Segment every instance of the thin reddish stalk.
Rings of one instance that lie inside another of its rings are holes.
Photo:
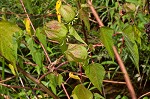
[[[115,81],[109,80],[103,80],[104,83],[108,83],[117,84],[126,84],[126,82]],[[68,73],[72,72],[72,73],[80,76],[81,74],[81,73],[79,73],[71,71],[61,69],[57,69],[58,71],[62,71]],[[84,73],[82,73],[82,76],[82,77],[87,78],[88,78],[87,75],[86,77]],[[67,82],[69,78],[65,81],[66,82]]]
[[[141,99],[141,98],[145,96],[149,96],[150,94],[150,92],[148,92],[144,94],[137,99]],[[145,98],[143,98],[143,99],[144,99]]]
[[[13,85],[9,85],[1,83],[0,84],[1,85],[9,88],[22,89],[35,90],[45,91],[43,89],[35,88],[25,87]]]
[[[4,79],[6,80],[1,80],[0,83],[3,83],[10,80],[15,78],[17,76],[13,76],[11,77]]]
[[[88,1],[88,3],[91,10],[94,16],[98,23],[100,27],[104,26],[103,22],[101,21],[96,11],[93,6],[91,1],[89,0]]]
[[[36,31],[31,20],[28,14],[26,9],[22,0],[20,0],[20,2],[25,13],[27,17],[30,22],[31,25],[34,32],[34,36]],[[45,54],[47,59],[48,59],[48,60],[51,65],[51,61],[46,50],[41,42],[40,43],[40,44]]]
[[[26,9],[22,0],[20,0],[20,2],[25,13],[27,17],[30,22],[31,25],[34,32],[36,31],[32,23],[32,21],[31,21]]]
[[[61,84],[66,95],[68,99],[70,99],[69,95],[63,83]]]
[[[131,82],[128,74],[122,60],[120,57],[120,55],[119,55],[115,46],[113,46],[113,50],[116,57],[116,58],[121,70],[124,74],[124,78],[126,82],[126,84],[130,93],[130,94],[132,98],[133,99],[137,99],[134,89]],[[89,0],[88,1],[88,3],[91,10],[98,23],[100,27],[104,26],[104,25],[100,19],[96,11],[93,6],[91,1]]]
[[[132,98],[133,99],[137,99],[136,96],[135,92],[129,77],[125,67],[121,58],[120,59],[120,55],[119,55],[115,46],[113,46],[114,53],[115,55],[121,70],[124,74],[124,76],[126,83],[127,86],[129,91]]]
[[[51,63],[52,63],[48,54],[42,43],[40,41],[40,44],[44,52],[46,57],[51,65]]]

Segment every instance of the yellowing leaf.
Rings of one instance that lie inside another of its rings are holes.
[[[61,4],[61,0],[58,0],[56,3],[56,8],[55,6],[56,10],[57,18],[58,18],[58,22],[62,23],[61,22],[61,16],[59,10],[61,6],[62,2]]]
[[[56,11],[58,11],[61,5],[61,0],[57,0],[56,5]]]
[[[24,25],[25,23],[26,30],[29,35],[31,35],[31,31],[30,20],[27,18],[24,19]]]
[[[101,87],[102,87],[103,80],[105,76],[105,70],[103,66],[101,64],[97,63],[91,63],[93,64],[88,64],[90,65],[86,66],[85,73],[86,75],[90,80],[95,87],[101,92],[102,91]]]
[[[68,34],[68,29],[66,27],[63,23],[59,23],[58,21],[51,21],[47,23],[46,23],[44,28],[45,32],[46,33],[48,38],[54,40],[59,41],[57,42],[62,42],[66,37],[67,32]]]
[[[17,71],[16,65],[17,55],[17,50],[18,44],[15,38],[14,37],[14,33],[15,35],[17,31],[18,32],[21,30],[17,25],[7,21],[0,21],[0,52],[1,56],[2,56],[12,64],[13,65],[9,67],[13,68],[11,69],[12,71],[16,70]]]
[[[69,77],[75,79],[80,80],[80,78],[76,75],[74,75],[71,71],[69,74]]]
[[[8,65],[11,70],[11,71],[15,76],[16,74],[15,69],[13,65],[10,64]]]
[[[84,46],[77,44],[69,44],[67,50],[64,52],[68,61],[82,62],[84,62],[87,58],[88,53],[86,48]]]
[[[58,22],[62,23],[61,22],[61,17],[60,13],[57,13]]]

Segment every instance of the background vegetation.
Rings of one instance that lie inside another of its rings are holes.
[[[127,71],[135,91],[136,95],[139,99],[147,99],[150,92],[149,84],[150,80],[150,60],[149,62],[150,54],[150,25],[149,21],[150,15],[149,16],[150,11],[149,0],[93,0],[92,4],[97,12],[104,25],[105,26],[99,27],[99,23],[94,16],[89,4],[86,0],[43,0],[18,0],[0,0],[0,67],[0,97],[8,99],[19,99],[17,98],[26,99],[47,99],[54,98],[67,99],[65,98],[82,99],[131,99],[132,93],[128,90],[124,74],[121,70],[112,47],[116,46]]]

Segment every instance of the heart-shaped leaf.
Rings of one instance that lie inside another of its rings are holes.
[[[96,63],[93,63],[91,64],[87,66],[86,65],[85,73],[95,87],[100,91],[101,91],[101,88],[103,80],[105,75],[105,71],[104,67],[100,64]]]
[[[73,91],[72,94],[73,99],[93,99],[93,94],[91,93],[92,92],[87,89],[81,84],[80,84],[76,86]]]

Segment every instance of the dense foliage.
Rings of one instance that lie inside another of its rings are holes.
[[[19,0],[0,0],[0,74],[0,97],[11,99],[23,98],[32,99],[37,98],[41,99],[46,98],[60,98],[64,99],[72,97],[75,99],[121,99],[119,98],[126,99],[131,98],[130,93],[126,85],[123,74],[119,66],[112,47],[115,45],[120,55],[129,75],[138,98],[148,99],[148,94],[142,96],[142,94],[148,93],[150,90],[149,86],[150,78],[150,38],[150,28],[149,17],[150,9],[149,0],[93,0],[93,5],[102,21],[105,26],[99,27],[98,23],[93,15],[89,5],[86,0],[43,0]]]

